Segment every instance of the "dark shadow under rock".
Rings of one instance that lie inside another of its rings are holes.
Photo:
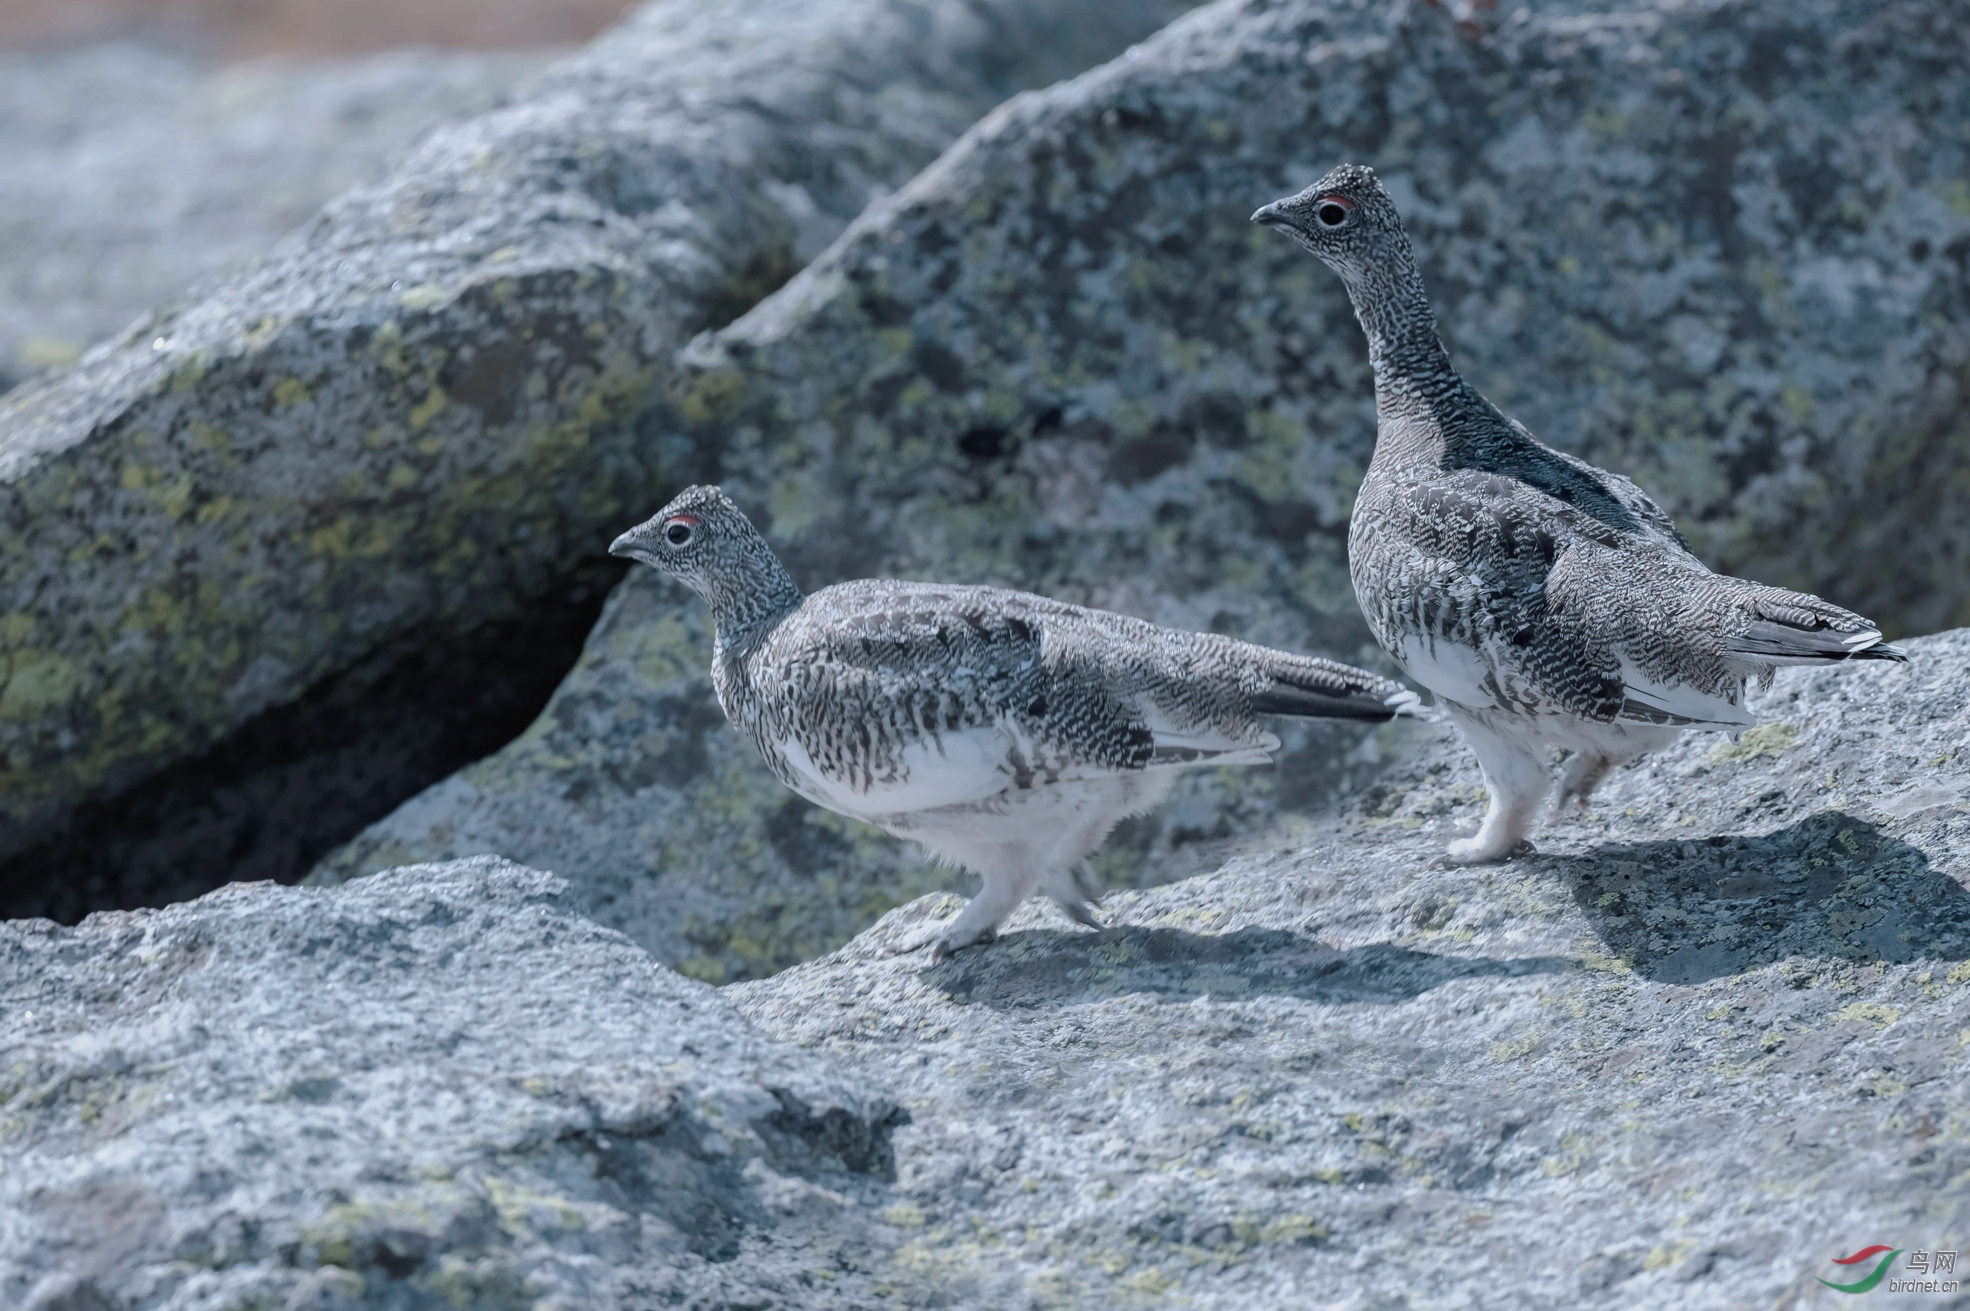
[[[1609,846],[1586,857],[1550,857],[1566,878],[1581,909],[1609,951],[1645,977],[1665,983],[1692,984],[1736,974],[1793,956],[1830,958],[1857,963],[1904,963],[1920,958],[1959,960],[1970,955],[1970,896],[1956,880],[1933,868],[1924,852],[1841,810],[1824,811],[1775,832],[1756,836],[1721,836]]]
[[[0,918],[45,917],[72,924],[93,911],[158,906],[193,898],[227,883],[266,880],[293,884],[321,858],[429,784],[500,748],[532,723],[576,658],[620,567],[612,563],[591,565],[587,580],[522,620],[412,643],[320,685],[296,702],[268,710],[203,754],[121,794],[86,806],[62,829],[36,846],[0,861]]]

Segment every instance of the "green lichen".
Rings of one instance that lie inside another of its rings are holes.
[[[32,720],[68,703],[83,688],[83,674],[76,662],[56,652],[22,648],[14,651],[0,666],[6,673],[6,682],[0,688],[0,722]]]
[[[1737,763],[1752,760],[1761,755],[1779,758],[1794,743],[1798,735],[1798,727],[1790,723],[1773,722],[1758,725],[1744,731],[1733,741],[1726,741],[1714,748],[1705,758],[1712,764]]]
[[[442,387],[433,381],[429,387],[424,398],[408,412],[407,421],[411,432],[420,432],[445,409],[450,400]]]

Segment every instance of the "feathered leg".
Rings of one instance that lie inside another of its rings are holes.
[[[1551,785],[1544,746],[1523,734],[1500,731],[1492,723],[1489,716],[1446,701],[1442,706],[1458,726],[1479,760],[1489,798],[1489,810],[1477,835],[1449,843],[1445,859],[1458,865],[1490,863],[1507,859],[1530,832]]]
[[[1064,914],[1081,924],[1093,928],[1101,927],[1091,909],[1100,902],[1101,891],[1095,884],[1093,873],[1083,864],[1077,864],[1050,874],[1043,883],[1043,889]]]
[[[1175,778],[1176,770],[1160,769],[1082,787],[1075,811],[1077,819],[1069,822],[1044,859],[1049,872],[1041,887],[1068,917],[1091,928],[1102,927],[1091,910],[1101,900],[1101,891],[1085,859],[1099,848],[1122,818],[1151,811],[1167,797]]]
[[[982,881],[979,891],[947,926],[931,936],[932,962],[940,961],[968,946],[990,943],[996,939],[998,926],[1038,887],[1041,877],[1029,850],[1021,844],[1001,847],[1002,857],[991,862],[991,867],[980,870]]]
[[[1590,795],[1616,765],[1623,762],[1612,757],[1589,751],[1576,751],[1563,769],[1552,813],[1554,820],[1562,818],[1571,808],[1585,809]]]
[[[1584,811],[1592,793],[1613,769],[1671,745],[1682,732],[1680,728],[1628,725],[1611,725],[1598,730],[1598,742],[1577,748],[1562,772],[1551,818],[1558,821],[1571,807]]]

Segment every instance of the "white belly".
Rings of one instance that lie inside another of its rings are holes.
[[[1392,653],[1407,674],[1439,698],[1477,709],[1492,708],[1497,702],[1486,686],[1491,680],[1491,669],[1478,651],[1461,643],[1432,639],[1425,635],[1413,635],[1404,639],[1400,648]]]
[[[985,727],[946,733],[903,748],[894,779],[877,779],[866,790],[823,772],[799,741],[793,737],[776,743],[801,796],[837,813],[878,823],[899,814],[981,802],[1006,790],[1015,782],[1007,761],[1013,745],[998,728]]]

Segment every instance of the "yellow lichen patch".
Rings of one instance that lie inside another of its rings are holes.
[[[400,326],[394,322],[386,322],[379,326],[373,335],[371,345],[379,364],[387,373],[400,380],[407,376],[411,370],[411,365],[405,354]]]
[[[689,978],[714,985],[721,985],[728,981],[728,973],[721,961],[702,954],[683,959],[674,966],[677,972]]]
[[[1650,1271],[1662,1269],[1679,1262],[1697,1246],[1696,1240],[1680,1239],[1669,1247],[1659,1246],[1652,1249],[1643,1260],[1643,1269]]]
[[[182,393],[191,391],[202,379],[206,370],[203,352],[194,352],[171,373],[165,388],[172,393]]]
[[[70,700],[80,688],[83,680],[81,671],[73,660],[54,652],[25,649],[15,652],[8,663],[6,683],[0,690],[0,720],[24,719],[41,714]]]
[[[694,424],[708,423],[725,418],[735,410],[745,387],[743,376],[734,370],[710,370],[693,376],[688,385],[682,388],[676,398],[677,407],[686,420]]]
[[[697,642],[682,614],[672,613],[640,624],[624,626],[622,631],[631,643],[623,653],[640,678],[653,687],[665,687],[682,680],[702,678],[710,660],[708,645]]]
[[[1529,1032],[1517,1038],[1492,1044],[1490,1051],[1493,1062],[1502,1064],[1517,1060],[1529,1054],[1537,1045],[1541,1036],[1535,1032]]]
[[[312,390],[298,378],[289,376],[279,380],[273,390],[273,398],[276,404],[283,407],[289,407],[301,404],[311,399]]]
[[[507,1232],[519,1236],[537,1228],[550,1227],[571,1231],[585,1228],[586,1218],[578,1207],[568,1199],[540,1192],[494,1176],[484,1178],[484,1189]]]
[[[309,548],[314,554],[338,558],[349,554],[352,537],[352,524],[346,519],[341,519],[315,530],[307,538]]]
[[[1290,1214],[1266,1225],[1259,1232],[1259,1241],[1267,1243],[1309,1243],[1323,1241],[1328,1237],[1328,1230],[1311,1216],[1300,1214]]]
[[[414,312],[432,309],[444,303],[448,298],[448,294],[442,286],[427,283],[415,286],[403,292],[400,297],[399,302],[403,307]]]
[[[1945,976],[1947,982],[1951,984],[1962,984],[1970,981],[1970,960],[1965,960],[1953,965]]]
[[[225,431],[200,420],[191,420],[187,426],[187,432],[192,449],[223,456],[230,455],[230,439]]]
[[[886,1222],[898,1228],[907,1229],[921,1228],[925,1222],[925,1217],[920,1207],[914,1203],[905,1201],[894,1204],[884,1210],[883,1217]]]
[[[1160,1296],[1177,1286],[1177,1280],[1158,1269],[1151,1268],[1139,1272],[1123,1280],[1124,1286],[1136,1292],[1152,1296]]]
[[[1577,1171],[1586,1160],[1589,1146],[1585,1138],[1577,1134],[1567,1134],[1561,1141],[1561,1154],[1541,1159],[1541,1173],[1548,1178],[1562,1177]]]
[[[1747,761],[1762,755],[1778,758],[1794,744],[1798,734],[1797,726],[1789,723],[1775,722],[1755,726],[1746,730],[1733,741],[1722,743],[1711,751],[1706,758],[1712,765]]]
[[[201,524],[210,524],[220,522],[233,516],[241,509],[241,503],[233,497],[221,496],[202,504],[196,515],[196,521]]]
[[[1902,1013],[1899,1008],[1881,1003],[1857,1002],[1844,1007],[1833,1016],[1834,1022],[1857,1021],[1871,1024],[1878,1028],[1885,1028],[1897,1021]]]
[[[411,409],[408,416],[408,422],[412,432],[421,431],[448,405],[448,397],[441,386],[433,381],[424,399]]]

